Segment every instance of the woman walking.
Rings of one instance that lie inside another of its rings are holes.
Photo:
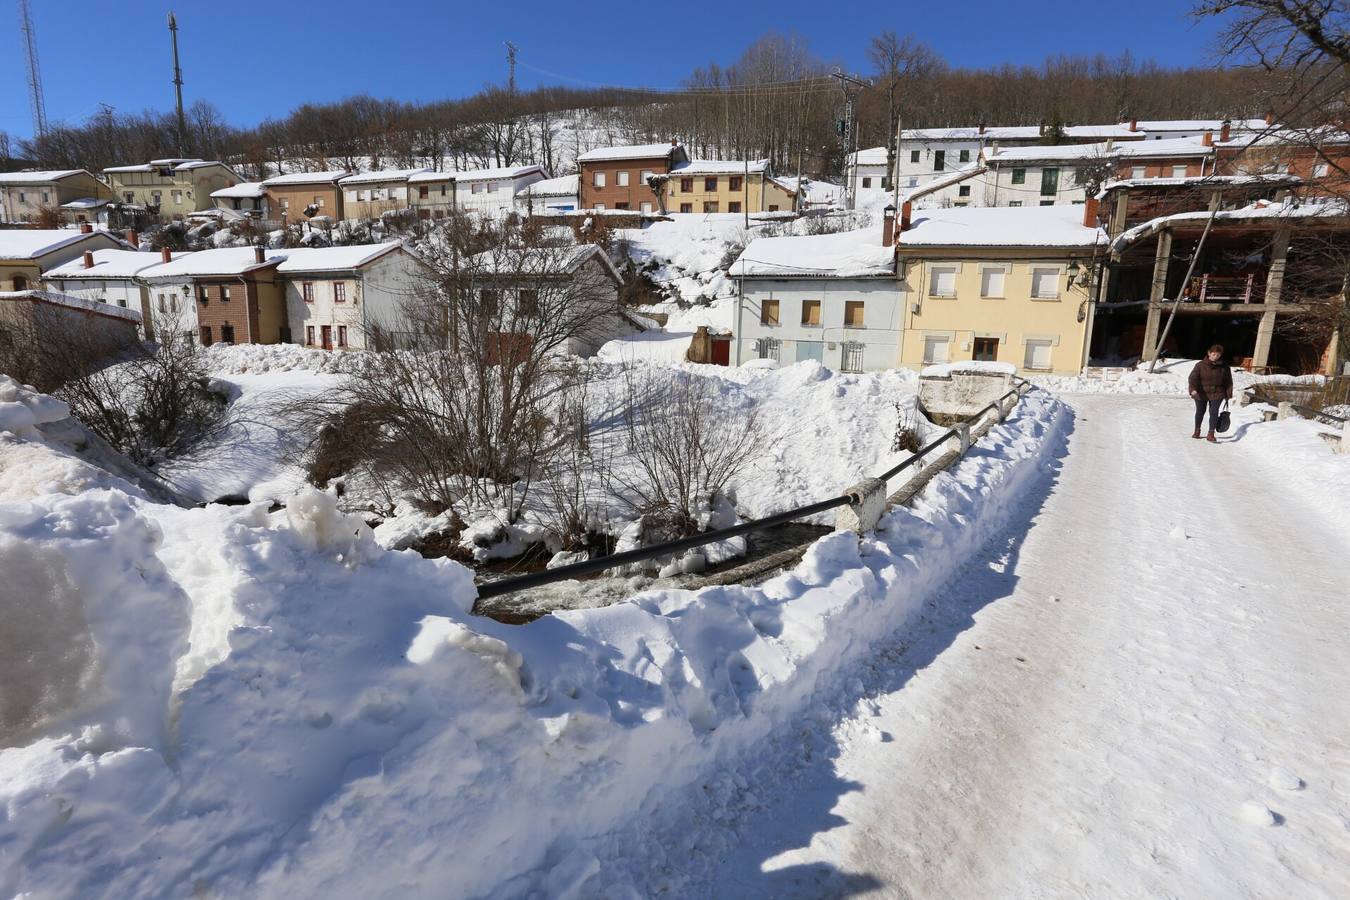
[[[1232,398],[1233,379],[1230,367],[1222,361],[1224,349],[1220,344],[1210,346],[1205,357],[1195,364],[1188,378],[1190,396],[1195,400],[1195,422],[1192,437],[1198,440],[1201,436],[1200,430],[1207,407],[1209,419],[1209,428],[1206,441],[1217,442],[1215,429],[1221,403]]]

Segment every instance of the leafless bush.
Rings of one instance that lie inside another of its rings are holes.
[[[897,415],[896,429],[894,435],[891,450],[896,453],[917,451],[922,445],[922,427],[916,402],[898,402],[894,404]]]

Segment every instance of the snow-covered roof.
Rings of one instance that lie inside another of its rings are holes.
[[[16,301],[25,300],[48,303],[74,309],[86,310],[137,323],[141,321],[142,317],[139,311],[110,304],[57,292],[40,290],[0,292],[0,301]]]
[[[335,182],[352,174],[344,170],[331,170],[329,171],[294,173],[274,176],[266,179],[261,183],[268,187],[323,183],[327,184]]]
[[[1122,250],[1138,240],[1165,227],[1190,223],[1201,224],[1213,214],[1216,224],[1249,222],[1270,227],[1282,221],[1322,218],[1350,218],[1350,204],[1343,200],[1334,199],[1287,205],[1262,201],[1235,210],[1221,210],[1215,213],[1205,210],[1182,212],[1156,218],[1140,224],[1121,233],[1111,243],[1110,248],[1114,253]]]
[[[1117,179],[1105,182],[1096,195],[1100,200],[1111,190],[1122,188],[1160,188],[1184,186],[1201,188],[1206,187],[1220,188],[1224,187],[1262,184],[1269,185],[1299,184],[1303,181],[1298,175],[1277,174],[1218,175],[1214,174],[1180,177],[1138,178]]]
[[[114,201],[103,199],[84,197],[69,201],[60,205],[61,209],[82,210],[91,209],[111,204]]]
[[[188,160],[174,166],[175,171],[187,171],[195,169],[216,166],[230,168],[220,161],[204,160]]]
[[[968,164],[938,178],[931,180],[924,184],[910,189],[901,197],[902,201],[914,199],[937,191],[961,182],[986,171],[988,167],[977,161]]]
[[[101,235],[117,240],[107,233],[98,231],[87,233],[76,230],[56,229],[0,229],[0,259],[34,259],[67,246]]]
[[[894,249],[882,245],[881,227],[875,226],[864,229],[832,234],[757,238],[749,244],[730,268],[729,274],[734,277],[809,277],[862,278],[894,275]]]
[[[1221,119],[1192,119],[1190,120],[1137,120],[1135,124],[1138,130],[1146,132],[1163,131],[1212,131],[1218,134],[1225,121]],[[1263,118],[1229,120],[1231,130],[1259,131],[1270,127]]]
[[[341,179],[340,183],[344,186],[355,184],[407,181],[410,176],[429,171],[426,167],[421,168],[380,170],[362,173],[349,174]]]
[[[887,165],[888,150],[885,146],[863,149],[849,155],[849,164],[866,165]]]
[[[573,174],[538,181],[524,187],[520,192],[520,196],[543,197],[551,197],[555,196],[568,197],[577,196],[579,191],[579,175]]]
[[[264,263],[257,263],[255,255],[255,247],[242,247],[210,249],[186,254],[168,263],[164,263],[144,270],[140,273],[143,278],[173,278],[223,275],[227,276],[240,275],[255,269],[275,265],[286,258],[291,251],[266,250]]]
[[[1105,143],[1089,143],[1087,144],[1037,145],[1021,147],[1001,147],[995,152],[991,149],[984,150],[984,157],[991,165],[1014,162],[1045,161],[1071,161],[1113,156],[1115,148]]]
[[[1214,154],[1214,147],[1204,145],[1200,138],[1184,137],[1132,142],[1116,145],[1115,150],[1120,157],[1127,158],[1139,158],[1185,156],[1208,156]]]
[[[706,160],[696,159],[673,166],[670,174],[674,176],[732,175],[743,174],[747,171],[753,174],[763,173],[768,167],[768,159],[744,161],[728,160]]]
[[[101,279],[130,278],[151,267],[162,264],[161,252],[114,249],[92,250],[94,266],[85,268],[83,257],[78,257],[44,273],[43,278],[62,279],[94,278]],[[174,259],[188,255],[182,251],[172,255]]]
[[[48,183],[81,174],[90,174],[82,169],[62,170],[30,171],[0,173],[0,184],[18,185]]]
[[[263,182],[244,182],[214,191],[210,195],[211,197],[227,199],[232,198],[257,198],[265,195],[266,188]]]
[[[969,126],[905,129],[901,132],[901,140],[934,141],[957,141],[1036,140],[1041,138],[1047,129],[1035,124],[1034,126],[986,126],[982,132],[979,126]],[[1137,139],[1143,136],[1139,132],[1130,130],[1127,124],[1119,125],[1088,125],[1064,126],[1061,131],[1065,137],[1077,139]]]
[[[154,159],[150,161],[150,165],[159,166],[177,166],[192,163],[200,163],[205,161],[200,158],[191,158],[182,157],[178,158],[168,158]]]
[[[1080,205],[1058,205],[1045,207],[972,207],[920,210],[914,212],[910,228],[897,236],[901,250],[916,247],[1089,247],[1106,243],[1106,233],[1101,228],[1083,226],[1084,207]]]
[[[621,281],[621,277],[601,248],[593,244],[583,244],[565,248],[543,248],[521,251],[488,251],[473,256],[471,267],[485,275],[504,276],[526,275],[531,276],[549,276],[570,274],[593,257],[597,257],[602,263],[607,272],[617,281]]]
[[[456,173],[455,178],[456,182],[467,181],[502,180],[520,178],[535,172],[542,173],[542,168],[537,165],[524,165],[518,166],[487,169]]]
[[[638,159],[665,157],[678,145],[667,143],[655,143],[657,144],[634,145],[593,149],[577,156],[577,162],[589,162],[609,160]]]
[[[407,179],[409,183],[424,183],[455,180],[461,174],[453,171],[437,171],[428,169],[411,175]]]
[[[1328,126],[1309,129],[1289,129],[1253,134],[1243,134],[1226,141],[1215,141],[1216,146],[1227,148],[1244,148],[1256,146],[1285,146],[1316,143],[1320,145],[1334,144],[1339,145],[1350,144],[1350,132]]]
[[[400,241],[390,241],[385,243],[322,248],[304,248],[287,250],[284,261],[278,266],[277,271],[283,273],[345,271],[357,269],[403,246]]]
[[[197,158],[168,158],[150,161],[150,163],[107,167],[101,170],[105,173],[119,173],[150,172],[160,168],[170,167],[175,171],[188,171],[194,169],[215,166],[230,168],[220,161],[204,160]]]

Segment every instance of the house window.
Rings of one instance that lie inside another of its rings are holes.
[[[1052,196],[1056,194],[1058,190],[1059,180],[1059,169],[1055,167],[1048,167],[1041,170],[1041,179],[1040,194],[1043,196]]]
[[[931,271],[929,297],[956,297],[956,284],[957,268],[953,266],[934,266]]]
[[[221,288],[221,296],[222,302],[228,302],[231,298],[231,288],[227,285],[223,285]]]
[[[205,285],[199,287],[199,301],[203,304],[209,303],[209,290]]]
[[[128,204],[134,203],[134,194],[131,192],[124,192],[124,202]],[[22,194],[19,199],[22,201]]]
[[[616,202],[614,208],[617,210],[629,210],[629,203],[626,201],[620,201]]]
[[[862,180],[862,188],[871,188],[871,177],[864,177]]]
[[[703,204],[703,213],[719,213],[719,201],[705,201]]]
[[[168,310],[166,295],[162,293],[157,295],[159,312],[163,314],[167,314]]]
[[[959,152],[959,162],[966,163],[970,161],[970,149],[961,149]]]
[[[912,150],[910,153],[910,163],[915,164],[920,163],[921,159],[921,150]]]
[[[497,290],[487,289],[480,290],[480,298],[482,311],[485,315],[495,317],[498,311],[499,304],[498,302],[499,296]]]
[[[640,180],[643,184],[647,184],[654,174],[653,170],[642,170],[640,173]]]
[[[423,185],[418,187],[418,195],[419,199],[424,199],[429,198],[429,186]]]
[[[324,208],[326,204],[326,199],[322,196],[315,196],[313,199],[313,205],[319,208]]]
[[[1173,165],[1172,170],[1172,178],[1185,178],[1187,175],[1187,165]]]
[[[518,301],[517,310],[518,316],[526,318],[534,318],[538,316],[539,298],[538,290],[528,289],[521,289],[518,294]]]
[[[489,193],[494,193],[498,191],[499,186],[499,182],[488,182],[486,186],[486,191]]]
[[[742,205],[740,201],[729,201],[728,206],[728,213],[740,213],[742,210]]]
[[[302,297],[305,303],[314,303],[314,286],[312,282],[305,282],[301,284]]]
[[[1019,200],[1014,201],[1009,201],[1008,206],[1011,207],[1021,207],[1023,204],[1023,202]]]
[[[22,275],[14,275],[12,279],[13,291],[23,291],[28,289],[28,285],[27,278]]]
[[[773,326],[779,324],[779,301],[775,299],[765,299],[761,303],[760,325]]]
[[[958,187],[958,196],[963,197],[969,197],[971,194],[971,187],[968,185],[963,185]]]
[[[199,333],[200,337],[200,341],[203,346],[211,346],[213,342],[212,335],[212,330],[210,326],[200,326]]]
[[[228,324],[221,325],[221,342],[225,344],[234,344],[234,330],[232,325]]]
[[[26,192],[19,191],[18,196],[18,203],[26,203]]]
[[[917,176],[911,176],[908,180],[908,187],[916,187],[918,183]]]
[[[239,211],[242,207],[241,199],[235,197],[232,201],[232,208]]]
[[[981,272],[981,298],[1001,298],[1005,296],[1005,279],[1007,270],[1002,267],[989,266],[983,268]]]
[[[1131,179],[1140,180],[1146,178],[1147,170],[1146,166],[1134,166],[1131,168],[1130,177]]]
[[[1025,184],[1026,179],[1026,168],[1013,168],[1011,171],[1011,183],[1015,185]]]
[[[346,295],[346,283],[340,281],[333,284],[333,298],[335,303],[345,303],[347,298]]]
[[[779,339],[773,338],[761,338],[756,341],[756,351],[759,359],[771,359],[776,361],[780,359],[780,355],[781,343]]]
[[[178,205],[182,205],[183,196],[181,190],[172,190],[172,197],[174,204]]]
[[[945,151],[941,150],[934,151],[933,158],[934,162],[933,167],[933,171],[943,171],[945,167]]]
[[[1312,172],[1313,177],[1318,178],[1322,178],[1327,176],[1329,172],[1329,163],[1318,163],[1313,167]]]
[[[717,183],[718,179],[715,177],[704,177],[704,191],[717,191]]]
[[[447,196],[447,185],[443,183],[440,187],[440,196],[443,197]]]
[[[842,343],[841,364],[841,370],[845,372],[859,372],[863,371],[864,350],[865,346],[862,342],[852,341],[846,341]]]
[[[1055,299],[1059,297],[1059,270],[1055,268],[1038,268],[1032,269],[1032,297],[1036,299]]]
[[[305,327],[305,346],[313,346],[315,341],[315,327],[311,325]]]
[[[640,211],[643,213],[650,213],[654,210],[651,202],[644,201],[640,203]]]
[[[743,176],[729,176],[729,189],[732,191],[741,191],[743,188]]]
[[[679,212],[684,213],[693,213],[693,207],[692,203],[681,203]]]
[[[693,185],[694,179],[691,177],[685,177],[680,179],[680,191],[686,193],[690,193],[694,190]]]
[[[337,328],[338,335],[337,342],[337,346],[341,348],[345,348],[348,346],[347,333],[347,326],[343,325],[339,325]]]
[[[606,173],[602,171],[597,171],[593,173],[593,187],[602,188],[606,186]]]
[[[864,328],[864,301],[846,301],[844,311],[844,326],[847,328]]]
[[[804,300],[802,303],[800,324],[803,326],[819,326],[821,323],[820,317],[821,311],[821,300]]]
[[[973,359],[977,361],[996,361],[997,357],[999,341],[998,338],[986,337],[976,337],[973,343]]]
[[[162,192],[158,191],[152,191],[152,203],[157,206],[162,204]]]
[[[1026,339],[1023,368],[1030,370],[1046,371],[1051,369],[1051,356],[1053,341],[1044,339]]]
[[[1055,200],[1041,200],[1038,205],[1042,207],[1047,207],[1055,205]]]
[[[626,170],[621,170],[616,173],[616,186],[623,187],[629,186],[629,172]]]
[[[289,206],[289,198],[282,198],[280,201],[280,208],[284,211],[288,210]],[[358,192],[358,199],[363,199],[363,192]]]
[[[50,196],[49,192],[43,191],[41,194],[43,204],[48,204],[50,201]]]
[[[768,208],[768,212],[775,212],[779,211],[779,205],[775,204],[770,204]]]
[[[925,335],[924,340],[923,364],[941,364],[949,361],[949,355],[948,351],[949,341],[947,336],[941,336]]]
[[[597,203],[592,207],[596,210],[600,211],[604,211],[606,208],[605,204],[601,203]]]

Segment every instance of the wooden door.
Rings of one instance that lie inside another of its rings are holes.
[[[332,335],[332,326],[328,325],[322,325],[321,330],[322,348],[326,350],[333,350]]]

